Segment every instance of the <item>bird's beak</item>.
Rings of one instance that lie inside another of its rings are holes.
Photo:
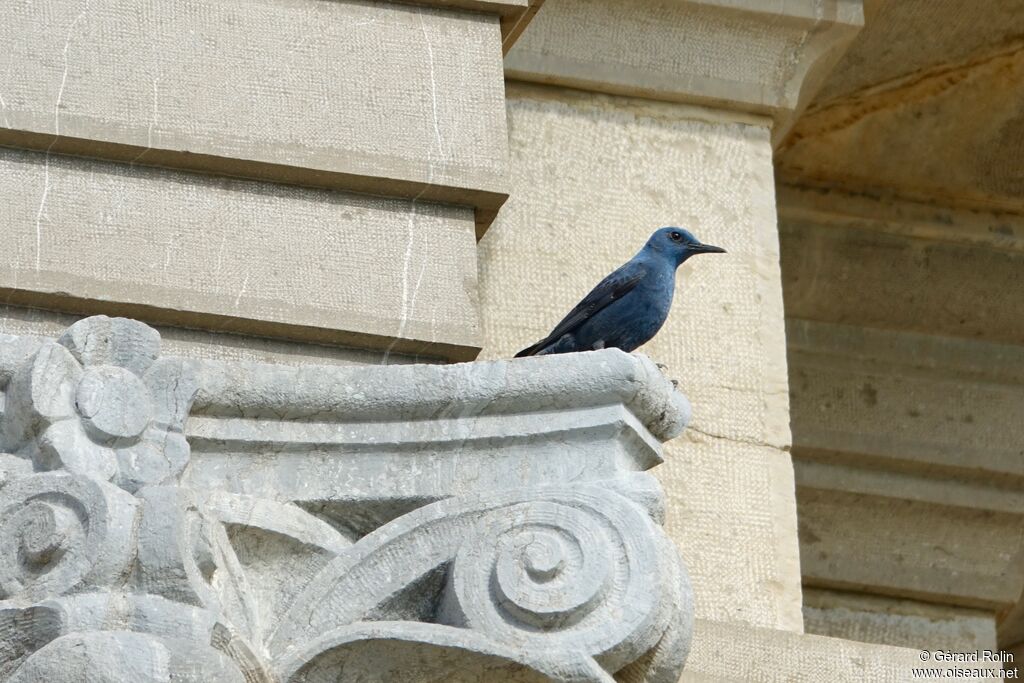
[[[690,248],[690,252],[698,254],[703,253],[726,253],[725,249],[713,245],[705,244],[701,244]]]

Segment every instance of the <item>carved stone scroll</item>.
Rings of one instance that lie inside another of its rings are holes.
[[[648,360],[614,351],[449,366],[294,367],[186,360],[161,356],[159,334],[136,321],[98,317],[79,321],[58,339],[0,337],[0,560],[0,680],[277,681],[394,680],[636,681],[675,682],[686,659],[692,630],[692,595],[685,569],[660,527],[663,493],[646,471],[661,461],[660,442],[679,434],[689,417],[689,405]]]

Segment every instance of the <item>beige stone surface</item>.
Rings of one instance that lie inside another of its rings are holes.
[[[915,210],[907,211],[917,219],[912,227],[880,230],[879,210],[860,211],[864,204],[849,206],[842,195],[835,198],[839,206],[831,215],[825,208],[790,212],[785,203],[779,214],[783,280],[787,317],[979,339],[1010,344],[1024,344],[1024,291],[1020,286],[1020,274],[1024,264],[1024,252],[1019,247],[1024,221],[1016,216],[984,214],[967,221],[965,240],[956,240],[945,230],[945,239],[934,239],[943,233],[933,225],[959,217],[957,213],[936,209],[930,218]],[[993,236],[985,243],[977,233],[982,226],[988,226]],[[888,223],[901,224],[898,207]]]
[[[471,209],[226,179],[29,152],[0,151],[0,193],[7,197],[0,224],[8,257],[0,267],[0,301],[79,313],[128,314],[158,324],[357,346],[452,359],[472,359],[478,347],[474,222]]]
[[[977,666],[972,664],[951,664],[932,660],[922,663],[919,650],[858,642],[836,638],[751,627],[745,624],[716,622],[697,619],[693,647],[680,683],[818,683],[822,681],[833,683],[903,683],[914,680],[922,680],[923,676],[914,677],[913,671],[922,667],[933,669],[966,669]]]
[[[251,0],[242,4],[212,0],[138,3],[132,0],[4,0],[1,4],[0,43],[9,47],[0,56],[0,143],[296,183],[464,203],[492,214],[504,199],[507,159],[499,15],[383,2],[296,0]]]
[[[1024,3],[1019,0],[878,0],[866,4],[866,24],[779,150],[778,165],[781,177],[801,182],[873,192],[894,192],[941,203],[1020,211],[1024,206],[1024,180],[1019,161],[1024,145],[1024,40]]]
[[[878,593],[995,610],[1006,609],[1018,600],[1024,580],[1024,527],[1018,514],[943,505],[899,498],[852,493],[841,490],[839,481],[830,489],[814,489],[801,485],[797,489],[801,547],[801,562],[805,585]]]
[[[1021,316],[1024,304],[1019,285],[1024,221],[1014,214],[944,206],[888,197],[784,186],[779,197],[794,449],[805,582],[894,596],[921,597],[955,611],[966,604],[1006,612],[1024,589],[1024,436],[1019,427],[1024,388]],[[900,645],[917,636],[921,626],[911,619],[894,620],[887,609],[870,615],[871,602],[857,618],[833,609],[815,623],[818,631],[840,636],[855,632]],[[1009,638],[1021,619],[1011,613],[1000,620],[1000,638]]]
[[[913,648],[947,649],[959,652],[972,652],[985,649],[996,650],[996,634],[995,613],[988,611],[856,593],[849,593],[804,587],[804,612],[805,632],[852,640]]]
[[[862,21],[860,0],[803,0],[799,2],[765,3],[754,0],[635,0],[626,4],[615,0],[548,0],[506,58],[506,73],[512,78],[664,100],[708,104],[772,115],[783,132],[793,112],[800,108],[860,28]]]
[[[1015,478],[1024,477],[1024,427],[1018,422],[1024,399],[1024,348],[1015,345],[791,319],[787,323],[794,445],[798,451],[835,452],[885,459],[887,467],[931,469],[944,466],[953,486],[988,483],[997,488]],[[957,500],[962,505],[1024,512],[1024,493],[1009,489]],[[948,491],[930,500],[950,501]]]
[[[729,255],[697,257],[683,267],[673,310],[662,332],[642,350],[665,365],[694,403],[694,419],[688,436],[669,444],[661,475],[670,499],[667,528],[682,552],[694,581],[698,616],[797,630],[801,628],[799,577],[790,461],[785,346],[772,187],[771,154],[767,125],[726,119],[711,110],[514,85],[508,88],[513,197],[480,245],[481,312],[485,357],[506,357],[544,335],[599,279],[633,255],[655,228],[671,223],[691,228],[699,237],[729,250]]]
[[[330,365],[380,364],[385,362],[383,352],[349,347],[290,341],[261,337],[193,329],[156,326],[161,336],[161,346],[167,354],[192,359],[260,362],[287,365],[309,364]],[[21,336],[59,337],[67,328],[83,317],[59,312],[8,305],[0,305],[0,333]],[[387,364],[424,363],[438,363],[437,359],[424,356],[413,356],[391,352],[386,359]]]

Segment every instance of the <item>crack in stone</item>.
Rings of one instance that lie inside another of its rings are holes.
[[[754,439],[730,436],[709,431],[702,429],[689,423],[685,431],[691,431],[712,439],[719,439],[754,446],[769,448],[787,453],[791,451],[791,446],[782,446]]]
[[[1,93],[0,96],[0,110],[3,112],[3,116],[5,127],[10,128],[10,122],[7,111],[8,109],[7,105]]]
[[[428,159],[428,177],[419,193],[411,200],[408,224],[408,238],[403,261],[402,288],[402,302],[399,325],[395,337],[385,350],[381,365],[387,365],[390,355],[394,348],[401,340],[415,307],[426,266],[426,259],[422,259],[419,273],[410,297],[409,286],[409,274],[415,237],[415,226],[417,214],[416,207],[418,201],[432,185],[436,169],[434,163]],[[433,124],[441,166],[447,164],[439,122],[436,73],[434,53],[423,17],[423,9],[417,11],[421,29],[427,48],[431,86]]]
[[[68,52],[73,35],[80,22],[90,10],[90,0],[85,0],[85,6],[72,23],[68,31],[65,44],[62,52],[64,65],[63,72],[54,108],[54,136],[45,151],[44,162],[44,186],[36,218],[36,242],[35,271],[39,272],[41,265],[42,227],[41,223],[50,189],[49,164],[51,151],[60,136],[60,109],[66,85],[69,69]]]

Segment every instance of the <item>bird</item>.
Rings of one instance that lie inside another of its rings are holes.
[[[515,354],[519,357],[566,353],[613,348],[631,352],[654,337],[665,322],[673,300],[676,269],[692,255],[708,253],[726,253],[724,249],[702,242],[686,229],[670,226],[657,229],[633,258],[606,277],[564,317],[545,338]]]

